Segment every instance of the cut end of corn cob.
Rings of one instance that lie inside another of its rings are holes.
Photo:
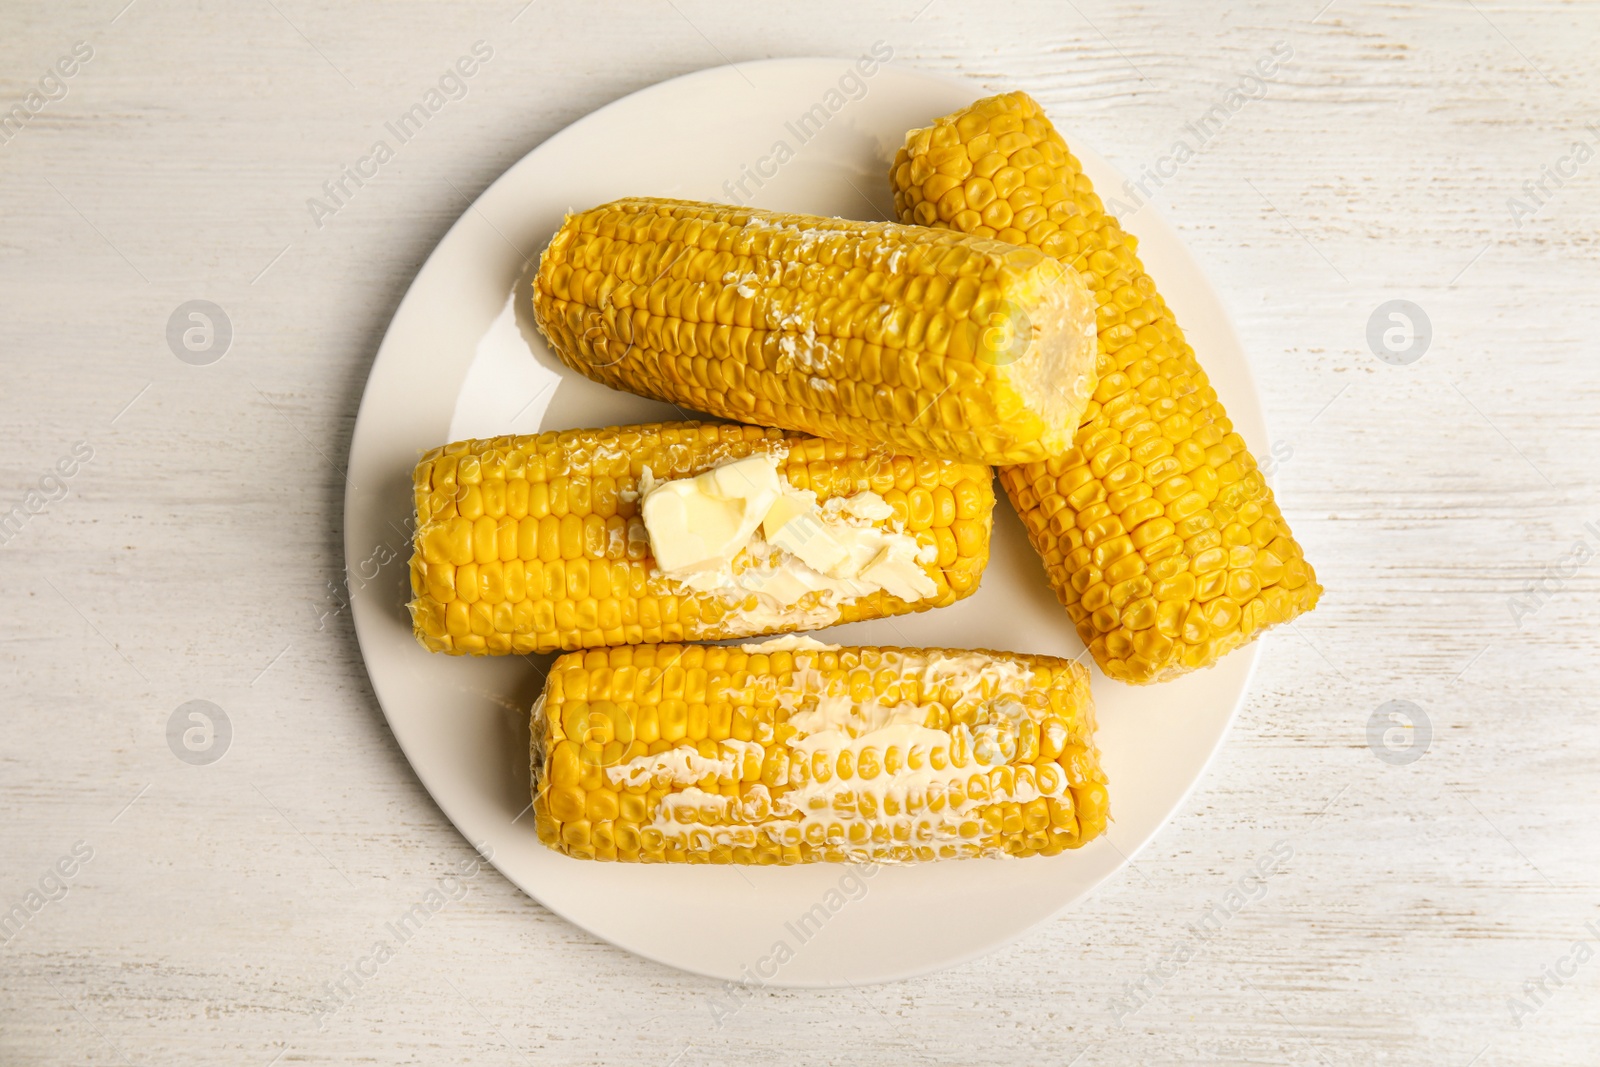
[[[556,659],[531,718],[533,808],[540,841],[575,858],[643,862],[790,864],[821,861],[902,862],[951,858],[1050,855],[1081,846],[1104,832],[1109,801],[1093,738],[1093,710],[1085,668],[1063,659],[984,651],[829,646],[785,641],[776,649],[661,645],[576,652]]]
[[[1321,590],[1251,454],[1231,423],[1193,352],[1136,253],[1137,243],[1104,208],[1078,163],[1037,103],[1021,92],[984,99],[909,134],[890,171],[897,212],[904,221],[1028,245],[1060,260],[1087,281],[1098,303],[1099,379],[1072,448],[1063,455],[1003,468],[999,475],[1081,636],[1108,677],[1141,684],[1209,665],[1266,629],[1313,609]]]
[[[413,629],[424,648],[454,654],[531,653],[661,641],[714,640],[794,631],[917,611],[953,603],[974,591],[987,562],[994,496],[991,470],[980,464],[923,458],[753,426],[685,422],[558,432],[455,443],[427,453],[414,472],[417,525],[411,564]],[[772,534],[771,543],[756,537],[723,573],[680,581],[660,572],[641,510],[641,492],[650,486],[690,478],[750,457],[768,457],[788,500],[817,506]],[[920,597],[898,581],[878,580],[877,546],[911,564]],[[855,574],[809,550],[818,543],[868,546]],[[810,569],[802,557],[833,568],[828,575]]]
[[[1092,388],[1095,363],[1094,304],[1081,278],[1040,252],[967,236],[887,223],[870,223],[684,201],[635,197],[569,216],[543,254],[532,300],[536,321],[558,356],[570,367],[603,384],[726,417],[909,452],[993,463],[1036,460],[1066,452]]]

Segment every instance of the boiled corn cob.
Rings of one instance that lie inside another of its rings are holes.
[[[1036,102],[1020,92],[985,99],[908,135],[890,173],[900,219],[1032,246],[1059,259],[1086,278],[1099,302],[1099,381],[1072,450],[1058,457],[1002,468],[1000,475],[1060,598],[1105,674],[1129,682],[1150,682],[1208,665],[1269,627],[1313,608],[1321,590],[1260,472],[1136,253],[1137,243],[1105,210],[1080,166]]]
[[[575,370],[608,385],[724,417],[912,452],[987,462],[1033,461],[1066,451],[1094,382],[1094,305],[1080,279],[1035,250],[889,223],[869,223],[683,201],[641,198],[620,200],[568,217],[543,254],[532,300],[537,322],[559,357]]]
[[[792,638],[738,648],[651,644],[567,654],[556,660],[531,718],[533,807],[539,840],[571,857],[642,862],[789,864],[822,861],[907,861],[984,856],[1052,854],[1088,843],[1104,830],[1109,808],[1094,738],[1093,708],[1084,667],[1063,659],[982,651],[827,646]]]
[[[900,456],[874,449],[758,427],[682,422],[466,441],[435,449],[425,455],[414,474],[417,523],[411,564],[413,625],[419,641],[430,650],[458,654],[526,653],[678,640],[711,640],[783,632],[923,610],[952,603],[974,591],[987,561],[994,495],[990,470],[978,464]],[[882,590],[846,599],[822,589],[792,604],[776,603],[760,580],[794,565],[771,553],[762,569],[746,558],[738,562],[741,584],[732,592],[696,590],[661,574],[640,515],[640,489],[647,470],[656,483],[689,477],[754,454],[773,456],[782,480],[797,491],[811,491],[825,508],[871,500],[891,515],[872,524],[890,540],[905,537],[927,560],[920,568],[932,593],[911,602]]]

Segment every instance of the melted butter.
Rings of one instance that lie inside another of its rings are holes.
[[[749,653],[769,653],[779,651],[840,651],[841,645],[828,644],[806,635],[785,635],[761,642],[737,646],[740,650]]]
[[[684,745],[653,754],[644,755],[606,768],[604,773],[611,784],[625,787],[652,784],[658,788],[689,785],[710,777],[737,781],[749,759],[761,760],[766,751],[760,742],[731,739],[718,742],[718,755],[714,757],[703,756],[693,745]]]
[[[890,727],[903,725],[921,728],[927,714],[915,704],[904,704],[888,707],[875,702],[860,704],[842,696],[824,696],[816,701],[816,706],[810,710],[791,712],[787,723],[797,731],[791,745],[800,744],[814,735],[841,734],[853,738]]]
[[[681,843],[752,847],[765,837],[796,843],[828,841],[848,853],[879,856],[886,848],[953,846],[959,855],[1004,855],[982,844],[982,810],[994,803],[1020,803],[1068,795],[1068,782],[1059,768],[1012,764],[1021,725],[1044,720],[1046,712],[1022,701],[1032,673],[1019,664],[978,653],[930,653],[923,662],[930,678],[958,684],[951,710],[973,710],[980,724],[971,728],[959,721],[949,730],[926,726],[928,708],[913,703],[887,704],[825,692],[821,673],[804,665],[830,647],[794,647],[796,668],[790,689],[780,694],[778,734],[789,760],[774,774],[770,763],[761,782],[745,776],[742,797],[699,788],[710,774],[729,786],[739,779],[738,768],[766,758],[763,743],[722,741],[716,761],[695,755],[650,764],[690,746],[631,761],[661,772],[684,788],[661,797],[649,825]]]

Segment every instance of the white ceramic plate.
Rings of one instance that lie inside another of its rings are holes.
[[[602,864],[572,860],[545,849],[534,837],[528,807],[527,710],[540,688],[547,657],[472,659],[429,654],[414,642],[404,607],[412,470],[421,450],[466,437],[674,418],[669,407],[605,389],[564,370],[538,339],[526,340],[508,300],[529,256],[537,256],[569,208],[582,209],[626,194],[726,200],[743,190],[756,206],[871,219],[891,217],[886,167],[905,132],[984,95],[980,87],[890,66],[853,81],[849,59],[779,59],[706,70],[651,87],[603,108],[546,141],[495,182],[450,230],[421,270],[390,325],[367,384],[352,444],[345,530],[356,630],[377,695],[403,751],[445,814],[507,877],[548,908],[597,936],[651,959],[715,977],[796,987],[871,982],[914,975],[984,954],[1067,909],[1127,862],[1185,799],[1226,733],[1256,660],[1253,648],[1233,655],[1217,668],[1156,687],[1129,687],[1093,676],[1115,821],[1109,835],[1072,854],[1019,861],[956,861],[880,870],[864,882],[845,867],[752,868]],[[917,615],[834,628],[817,635],[831,642],[995,648],[1076,657],[1084,650],[1002,496],[990,564],[978,592],[956,606]],[[1267,439],[1247,364],[1221,303],[1171,229],[1146,207],[1134,221],[1142,253],[1207,367],[1240,432],[1258,452]],[[1117,190],[1122,176],[1068,136],[1097,189]],[[820,104],[828,119],[801,144],[796,119]],[[792,923],[807,912],[827,919],[804,937]],[[775,166],[780,140],[793,157]]]

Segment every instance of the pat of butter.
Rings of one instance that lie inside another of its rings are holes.
[[[782,496],[774,505],[763,524],[763,532],[768,542],[788,552],[819,573],[832,575],[849,554],[848,550],[822,523],[816,509],[790,496]]]
[[[860,578],[881,588],[890,595],[909,602],[914,602],[936,594],[938,590],[937,584],[930,578],[912,554],[892,545],[883,549],[860,573]]]
[[[641,513],[657,566],[666,576],[679,579],[725,568],[744,547],[783,492],[775,459],[761,454],[728,463],[691,478],[674,479],[654,484],[641,500]]]
[[[811,509],[802,501],[786,494],[778,499],[763,519],[762,530],[765,539],[772,541],[782,527],[797,517],[808,513]]]

